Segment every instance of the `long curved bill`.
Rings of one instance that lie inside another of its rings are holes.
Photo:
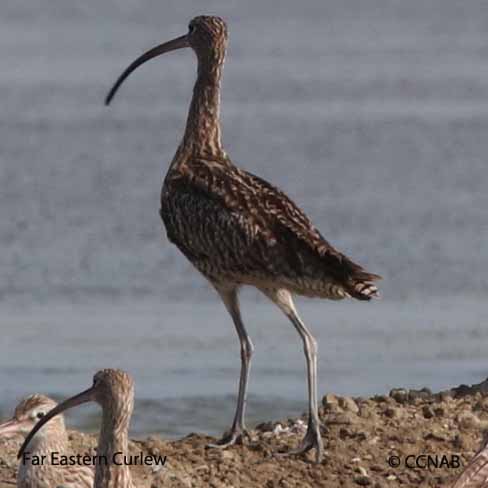
[[[38,421],[26,438],[19,451],[17,457],[20,459],[34,436],[44,424],[57,415],[68,409],[94,400],[96,388],[92,386],[92,387],[70,398],[59,404]]]
[[[0,437],[10,438],[21,432],[23,424],[22,421],[15,419],[17,418],[13,418],[0,425]]]
[[[179,49],[189,47],[188,35],[184,35],[155,47],[146,52],[129,65],[123,73],[119,77],[106,97],[105,101],[105,105],[109,105],[114,96],[121,85],[130,74],[141,65],[153,58],[168,52]]]

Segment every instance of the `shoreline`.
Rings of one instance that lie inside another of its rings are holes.
[[[158,436],[150,436],[143,440],[130,440],[128,453],[134,456],[167,457],[164,465],[151,466],[138,464],[129,467],[138,486],[153,487],[199,487],[226,488],[234,487],[297,488],[370,486],[374,488],[405,486],[433,487],[450,486],[472,457],[479,447],[484,429],[488,427],[488,379],[481,383],[470,386],[463,385],[443,392],[432,393],[426,388],[419,390],[393,389],[389,395],[378,395],[368,398],[354,398],[328,394],[321,398],[320,410],[326,454],[321,465],[312,464],[313,454],[291,458],[275,457],[274,453],[292,448],[298,444],[306,428],[303,418],[262,423],[251,430],[246,444],[233,446],[225,450],[207,449],[206,444],[216,439],[206,435],[192,434],[178,440],[166,440]],[[10,440],[0,440],[0,488],[14,487],[17,465],[16,454],[22,439],[18,437]],[[69,435],[74,455],[95,455],[96,435],[70,430]]]

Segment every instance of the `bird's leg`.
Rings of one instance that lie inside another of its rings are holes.
[[[244,421],[245,409],[247,397],[247,389],[251,359],[254,347],[246,330],[241,317],[238,299],[238,288],[224,288],[216,287],[216,288],[233,320],[240,341],[241,359],[241,366],[237,406],[233,422],[230,431],[227,432],[222,439],[215,444],[210,444],[209,447],[225,448],[238,442],[242,441],[242,437],[247,434]]]
[[[291,293],[287,290],[283,289],[274,289],[276,290],[263,289],[264,294],[274,302],[287,316],[293,324],[302,339],[303,343],[307,366],[309,413],[308,425],[306,434],[299,447],[286,453],[280,453],[280,455],[294,455],[304,453],[314,448],[316,449],[316,462],[320,464],[323,454],[323,445],[320,430],[320,423],[318,415],[317,388],[317,342],[299,317],[295,307]]]

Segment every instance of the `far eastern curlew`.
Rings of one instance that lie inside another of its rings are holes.
[[[41,430],[34,440],[29,450],[25,451],[27,455],[19,465],[17,476],[17,488],[35,488],[56,487],[61,485],[68,486],[75,486],[81,488],[93,488],[94,471],[88,467],[82,466],[62,466],[52,462],[51,453],[69,454],[69,445],[68,436],[62,414]],[[24,399],[17,405],[12,419],[0,425],[0,438],[20,435],[26,438],[37,422],[41,419],[51,410],[58,405],[55,401],[43,395],[34,394]],[[41,465],[36,462],[40,459],[44,459]]]
[[[220,108],[220,84],[227,43],[227,26],[220,17],[198,16],[190,22],[187,34],[153,48],[134,61],[121,75],[105,99],[108,105],[124,80],[139,66],[154,57],[181,48],[192,47],[198,60],[198,72],[184,135],[171,164],[162,188],[160,213],[169,238],[216,289],[233,320],[240,341],[241,353],[241,369],[236,413],[230,430],[218,443],[222,447],[233,444],[245,434],[244,415],[249,369],[253,346],[241,318],[238,297],[239,288],[244,285],[254,286],[262,292],[286,314],[302,338],[307,363],[309,415],[307,432],[299,448],[289,453],[296,454],[315,448],[317,462],[321,459],[323,449],[319,426],[317,399],[317,346],[315,340],[298,315],[293,302],[293,294],[332,299],[350,297],[367,301],[378,294],[373,282],[381,277],[367,271],[330,245],[301,210],[282,192],[264,180],[235,166],[222,147],[219,117]]]
[[[20,450],[18,456],[22,457],[32,439],[37,439],[36,433],[47,423],[52,419],[56,422],[59,414],[68,409],[92,401],[97,402],[102,408],[103,414],[102,423],[97,450],[97,455],[109,461],[96,463],[95,470],[95,483],[88,485],[97,488],[134,488],[128,465],[123,462],[114,463],[114,454],[120,457],[128,455],[128,430],[134,402],[134,382],[128,374],[120,370],[110,369],[100,370],[95,374],[92,387],[66,400],[45,414],[30,432]]]

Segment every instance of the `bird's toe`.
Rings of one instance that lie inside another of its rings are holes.
[[[209,448],[224,449],[230,446],[237,444],[244,444],[245,439],[249,438],[249,434],[245,428],[237,428],[225,433],[223,437],[215,443],[211,443],[207,444],[208,449]]]
[[[323,456],[323,443],[321,435],[319,426],[317,426],[310,424],[305,436],[298,447],[294,449],[289,450],[285,452],[277,452],[274,454],[278,457],[287,457],[301,455],[306,453],[311,450],[315,448],[315,461],[318,465],[321,463]]]

